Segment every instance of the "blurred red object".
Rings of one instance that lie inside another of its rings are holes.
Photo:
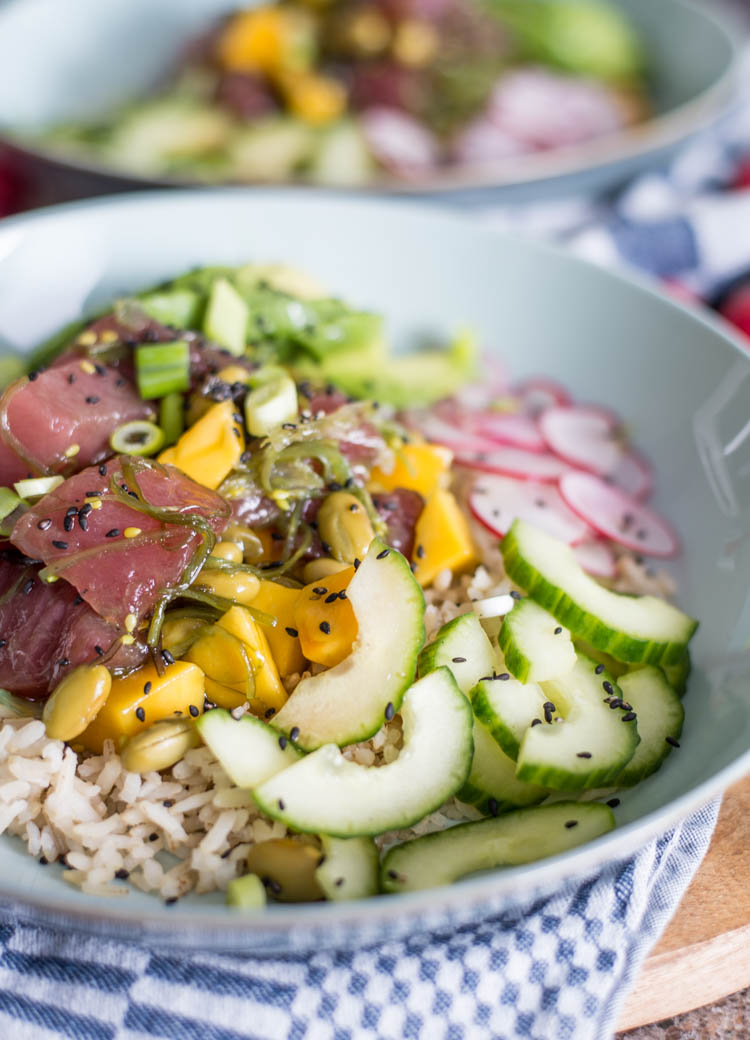
[[[0,148],[0,217],[7,216],[23,208],[24,191],[23,186],[23,181],[11,156],[5,151]]]
[[[729,293],[725,300],[719,305],[719,311],[725,319],[731,323],[750,339],[750,276],[747,281]],[[747,186],[750,187],[750,181]]]
[[[740,166],[732,186],[736,189],[750,189],[750,156],[747,156],[743,161]]]

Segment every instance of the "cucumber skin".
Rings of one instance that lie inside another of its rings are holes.
[[[473,730],[474,744],[474,756],[471,769],[467,779],[455,796],[460,801],[473,806],[485,815],[495,816],[508,811],[537,804],[545,799],[549,792],[542,789],[525,793],[518,799],[507,797],[508,785],[503,781],[503,792],[497,786],[493,792],[485,786],[480,786],[479,777],[473,783],[478,752],[481,756],[483,729],[485,733],[485,739],[491,747],[494,755],[502,755],[502,749],[494,746],[492,732],[479,721],[475,721]],[[515,776],[508,777],[510,786],[522,787]],[[508,757],[508,770],[513,768],[513,760]]]
[[[399,873],[399,867],[403,868],[404,856],[408,857],[410,850],[433,849],[433,860],[441,865],[441,847],[464,837],[473,837],[471,844],[474,849],[483,847],[482,837],[491,840],[495,832],[510,829],[517,820],[522,826],[529,818],[541,824],[547,816],[549,823],[569,816],[578,818],[582,812],[592,817],[595,813],[601,820],[600,833],[592,835],[591,840],[613,829],[615,825],[614,815],[609,807],[599,803],[558,802],[547,805],[518,809],[497,818],[466,822],[447,829],[419,837],[395,846],[388,851],[381,862],[381,889],[385,894],[416,890],[456,881],[474,869],[449,871],[450,876],[440,877],[431,884],[411,884],[409,877]],[[528,848],[529,842],[516,843],[515,847],[521,854],[498,859],[492,864],[483,864],[480,869],[496,869],[506,866],[532,862],[544,857],[523,854]],[[570,840],[547,854],[552,856],[582,843],[574,840],[578,828],[564,831],[562,837],[569,835]],[[542,829],[549,834],[548,826]]]
[[[639,768],[634,757],[617,778],[617,787],[633,787],[659,770],[664,761],[672,752],[673,748],[664,739],[663,750],[657,758],[652,758]],[[664,679],[664,684],[668,687],[673,701],[672,707],[675,715],[675,724],[671,726],[668,733],[664,733],[664,737],[670,736],[678,740],[682,731],[684,720],[684,714],[678,692]],[[629,687],[631,678],[639,673],[634,672],[627,676],[623,695],[627,701],[629,697],[633,702],[633,707],[636,711],[638,706]],[[663,671],[658,670],[659,674],[663,677]]]
[[[452,638],[455,632],[467,624],[466,617],[474,618],[473,613],[459,615],[445,624],[438,630],[431,643],[424,647],[419,654],[417,664],[417,675],[421,677],[441,666],[446,666],[453,672],[452,663],[446,653],[445,646]],[[491,659],[487,663],[487,674],[491,674],[496,665],[495,656],[487,636],[488,649]],[[471,699],[469,693],[465,694]]]
[[[513,732],[499,720],[495,712],[487,700],[481,682],[469,694],[475,716],[489,731],[504,753],[513,760],[517,760],[520,747],[520,743]]]
[[[657,665],[671,665],[679,663],[683,656],[688,642],[698,627],[698,622],[693,620],[684,642],[656,642],[632,637],[605,624],[583,609],[562,590],[548,582],[526,559],[517,542],[515,524],[502,540],[501,546],[506,572],[513,581],[526,591],[532,599],[551,613],[560,623],[568,628],[573,636],[588,641],[594,648],[610,654],[619,661],[651,663]]]

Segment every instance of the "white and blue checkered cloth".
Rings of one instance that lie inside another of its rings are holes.
[[[0,915],[0,1038],[19,1040],[351,1040],[604,1040],[611,1037],[627,989],[674,911],[708,847],[718,811],[717,802],[694,814],[672,831],[599,874],[510,915],[487,917],[482,923],[354,951],[258,956],[172,953],[28,925],[8,914]],[[750,153],[750,106],[686,151],[666,174],[650,174],[634,184],[609,208],[572,203],[481,212],[482,219],[563,238],[580,253],[604,263],[628,263],[660,277],[673,277],[708,296],[750,265],[750,193],[720,193],[740,152]]]

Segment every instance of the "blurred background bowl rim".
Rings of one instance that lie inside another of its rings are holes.
[[[430,910],[445,914],[465,912],[493,898],[521,901],[536,898],[538,892],[593,873],[604,864],[620,861],[650,839],[676,825],[682,818],[709,802],[750,769],[750,747],[711,776],[665,804],[587,844],[557,856],[519,867],[503,868],[447,886],[355,902],[275,905],[256,915],[232,914],[226,907],[186,905],[133,912],[121,904],[102,898],[100,906],[72,906],[61,896],[37,895],[22,882],[0,876],[0,901],[11,900],[17,913],[26,919],[119,938],[147,937],[155,943],[166,947],[223,950],[247,949],[254,937],[263,939],[262,951],[272,951],[294,947],[357,946],[351,934],[370,925],[409,919],[418,933],[420,920]],[[621,285],[631,295],[646,294],[660,307],[682,313],[735,354],[748,359],[740,338],[719,318],[664,295],[653,280],[628,270],[603,268],[555,244],[530,240],[517,232],[490,228],[436,205],[413,205],[406,211],[433,226],[462,227],[476,236],[497,240],[561,260],[565,265],[582,268]],[[281,189],[253,189],[229,186],[202,190],[132,192],[64,203],[11,217],[0,222],[0,255],[5,241],[17,245],[24,230],[101,208],[117,210],[179,207],[193,200],[205,205],[232,198],[259,205],[266,199],[291,200],[307,208],[315,208],[316,197],[308,191]],[[328,198],[327,206],[404,213],[403,206],[390,198]],[[450,917],[444,917],[441,927],[451,927]]]
[[[728,47],[728,63],[712,83],[688,100],[632,126],[573,145],[514,156],[486,164],[456,164],[422,179],[409,180],[384,175],[360,185],[334,185],[311,182],[300,178],[281,181],[216,182],[181,176],[148,176],[86,157],[66,154],[63,150],[32,143],[19,131],[0,126],[0,144],[31,160],[54,164],[64,169],[116,183],[149,188],[212,188],[225,186],[319,190],[336,194],[366,195],[370,193],[403,196],[434,195],[438,197],[455,193],[519,187],[538,188],[569,178],[603,171],[612,166],[658,154],[708,128],[729,111],[736,90],[742,54],[739,32],[732,14],[726,10],[716,13],[690,0],[671,0],[676,4],[703,19]]]

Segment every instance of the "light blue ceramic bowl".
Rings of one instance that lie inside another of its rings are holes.
[[[57,161],[52,153],[28,141],[28,131],[94,117],[147,92],[172,66],[183,45],[223,14],[238,7],[236,0],[19,0],[7,0],[0,8],[0,132],[14,145],[28,175],[36,181],[38,197],[64,199],[152,184],[123,170],[107,169],[93,162]],[[716,118],[729,99],[733,81],[736,35],[710,12],[708,3],[699,8],[686,0],[613,0],[639,30],[647,48],[655,113],[652,119],[628,130],[575,147],[508,160],[490,167],[449,169],[417,184],[381,181],[372,184],[371,190],[414,194],[437,193],[457,205],[599,191],[622,182],[645,167],[665,161],[678,145]]]
[[[655,505],[674,521],[684,541],[684,554],[674,567],[681,605],[701,620],[694,646],[682,747],[655,776],[621,797],[616,831],[583,848],[527,867],[498,871],[441,889],[350,904],[277,905],[256,915],[237,914],[212,897],[189,898],[172,907],[135,892],[118,901],[86,896],[62,882],[59,867],[38,865],[15,839],[0,839],[0,900],[16,902],[22,914],[99,932],[198,947],[255,949],[312,948],[325,944],[351,945],[424,928],[468,922],[549,889],[624,854],[716,794],[750,767],[750,360],[717,323],[689,312],[645,285],[608,273],[550,248],[484,230],[476,224],[421,208],[374,201],[346,201],[304,193],[230,190],[141,194],[60,207],[0,222],[0,341],[23,352],[63,324],[106,305],[113,297],[202,264],[282,260],[308,269],[345,297],[386,313],[393,338],[401,346],[425,332],[441,336],[468,322],[478,330],[483,346],[503,357],[517,377],[543,372],[564,382],[578,398],[610,405],[624,417],[637,445],[653,460],[657,476]]]

